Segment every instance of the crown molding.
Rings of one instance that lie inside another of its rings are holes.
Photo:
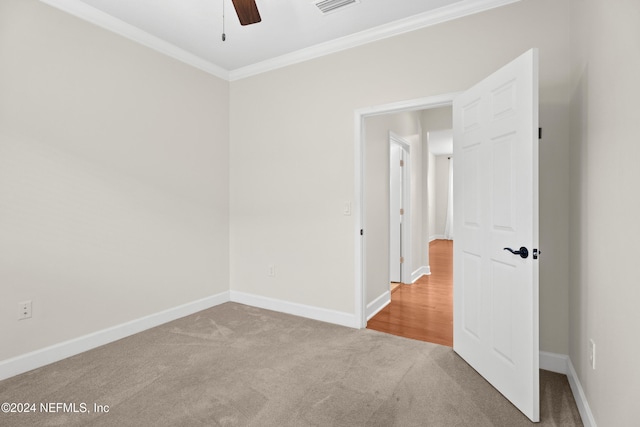
[[[79,0],[39,0],[39,1],[122,36],[222,79],[229,81],[234,81],[345,50],[412,31],[521,1],[522,0],[483,0],[479,1],[461,0],[457,3],[383,25],[351,35],[303,49],[274,58],[229,71],[217,65],[167,42],[86,4]]]
[[[466,0],[462,0],[457,3],[386,24],[351,35],[327,42],[319,44],[271,59],[230,71],[229,76],[230,81],[238,80],[306,61],[405,33],[474,14],[520,1],[522,0],[487,0],[470,2]]]
[[[108,30],[177,60],[225,80],[229,80],[229,71],[148,33],[140,29],[88,5],[78,0],[38,0],[41,2]]]

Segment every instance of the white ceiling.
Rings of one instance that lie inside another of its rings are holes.
[[[263,22],[241,27],[230,0],[40,0],[46,3],[122,35],[223,78],[232,80],[402,33],[514,2],[520,0],[363,0],[323,16],[315,5],[318,0],[255,0]],[[225,25],[226,41],[222,42],[223,22],[223,1],[225,12]]]

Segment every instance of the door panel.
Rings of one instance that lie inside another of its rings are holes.
[[[454,135],[454,157],[460,166],[454,176],[454,233],[456,240],[454,247],[454,350],[472,366],[517,407],[533,421],[539,421],[538,269],[538,261],[529,256],[524,259],[503,249],[509,247],[517,250],[523,245],[531,253],[538,245],[538,149],[537,145],[538,113],[537,51],[532,49],[456,98],[453,105]]]

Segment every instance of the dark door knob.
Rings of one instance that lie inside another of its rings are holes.
[[[508,248],[504,248],[504,250],[508,250],[510,252],[515,255],[519,255],[521,258],[525,259],[527,258],[529,254],[527,248],[525,247],[519,247],[521,248],[517,251],[512,250],[514,249]]]

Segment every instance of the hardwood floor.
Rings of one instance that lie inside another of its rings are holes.
[[[435,240],[430,243],[430,257],[431,275],[424,276],[411,285],[402,284],[391,296],[391,303],[368,321],[367,328],[405,337],[449,346],[453,346],[453,241],[447,240]]]

